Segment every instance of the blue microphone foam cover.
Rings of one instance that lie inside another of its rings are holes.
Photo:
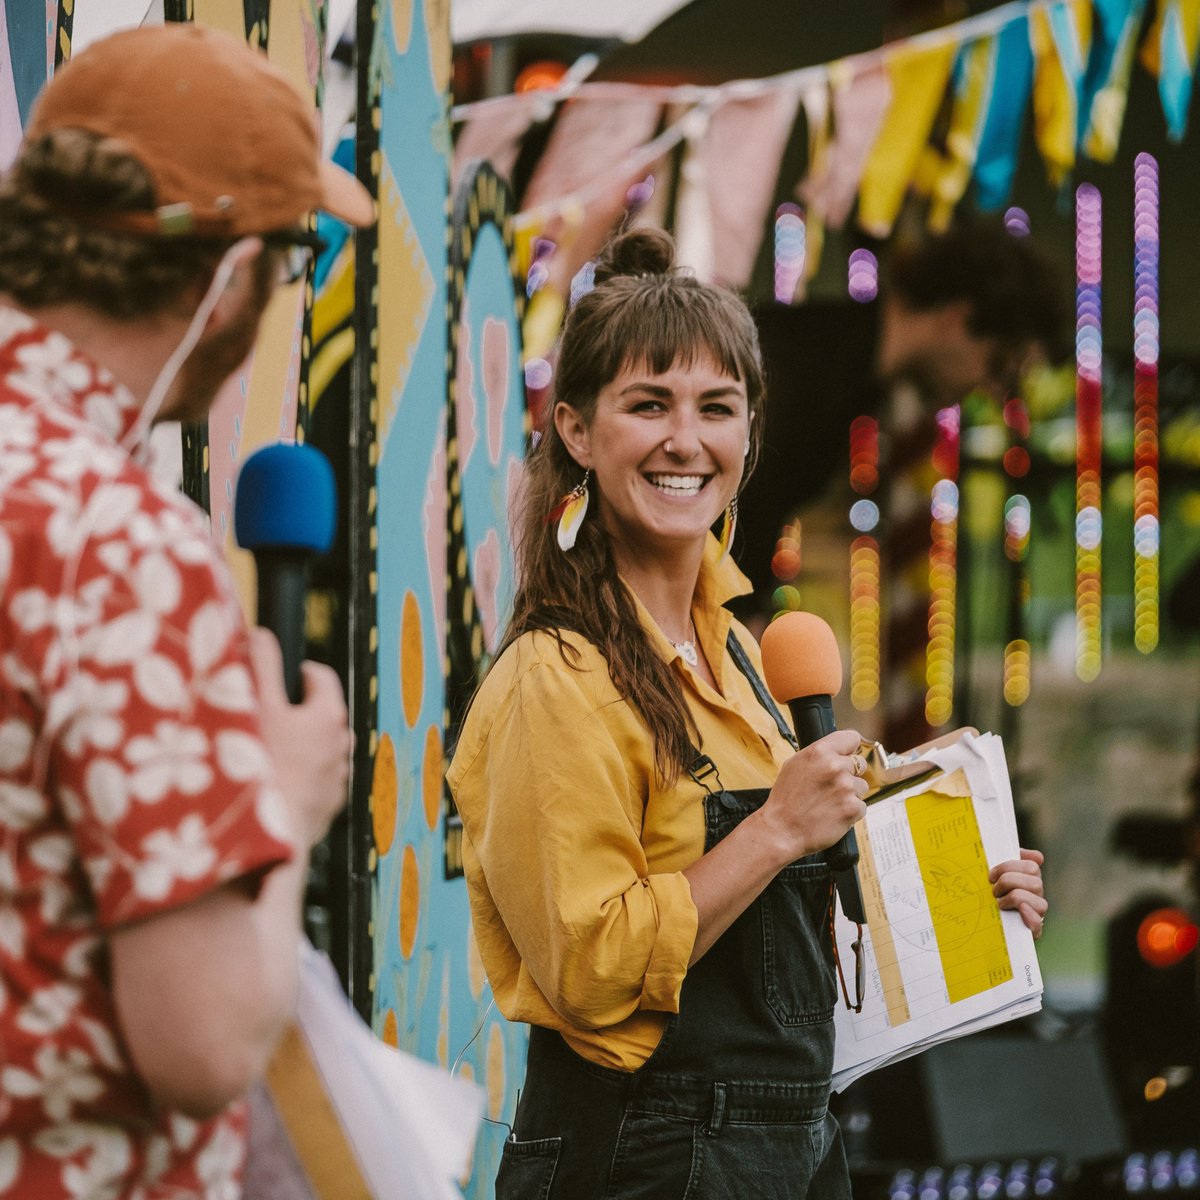
[[[234,506],[234,530],[237,543],[247,550],[275,549],[296,550],[324,553],[332,544],[336,529],[336,483],[331,463],[318,449],[305,444],[278,443],[263,447],[246,458],[238,474]]]

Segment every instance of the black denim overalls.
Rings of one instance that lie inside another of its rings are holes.
[[[840,1131],[828,1108],[833,1055],[835,984],[830,927],[833,888],[829,868],[815,855],[786,867],[685,976],[678,1015],[671,1015],[660,1044],[642,1067],[631,1073],[595,1065],[573,1052],[556,1032],[532,1026],[526,1074],[511,1136],[504,1145],[495,1200],[847,1200],[851,1193]],[[711,760],[699,755],[691,774],[705,789],[706,852],[766,801],[769,789],[723,791]],[[789,740],[792,736],[732,632],[729,651]]]

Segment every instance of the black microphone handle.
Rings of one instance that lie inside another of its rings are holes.
[[[804,747],[835,731],[836,725],[833,714],[832,699],[830,695],[814,695],[792,699],[788,704],[798,742]],[[847,871],[858,862],[859,854],[855,832],[852,827],[832,846],[825,851],[825,860],[834,872]]]
[[[306,550],[287,548],[260,548],[254,552],[257,570],[257,623],[275,633],[281,647],[285,690],[291,703],[299,703],[303,697],[302,663],[305,657],[306,643],[307,560],[310,553]]]

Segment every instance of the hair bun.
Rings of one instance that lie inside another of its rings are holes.
[[[619,276],[666,275],[674,270],[675,242],[668,233],[659,228],[645,226],[620,230],[609,239],[601,250],[595,263],[595,282],[599,284]]]

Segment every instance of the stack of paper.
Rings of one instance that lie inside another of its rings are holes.
[[[838,1092],[867,1072],[942,1042],[1035,1012],[1041,1007],[1042,981],[1032,936],[1017,912],[1000,910],[987,875],[993,865],[1020,855],[1008,770],[999,737],[967,733],[952,744],[921,755],[941,768],[936,775],[871,804],[857,831],[860,854],[859,871],[868,922],[862,933],[867,985],[860,1014],[845,1010],[839,995],[835,1018],[836,1038],[833,1086]],[[844,918],[839,907],[835,924],[839,953],[849,988],[853,989],[855,925]]]

